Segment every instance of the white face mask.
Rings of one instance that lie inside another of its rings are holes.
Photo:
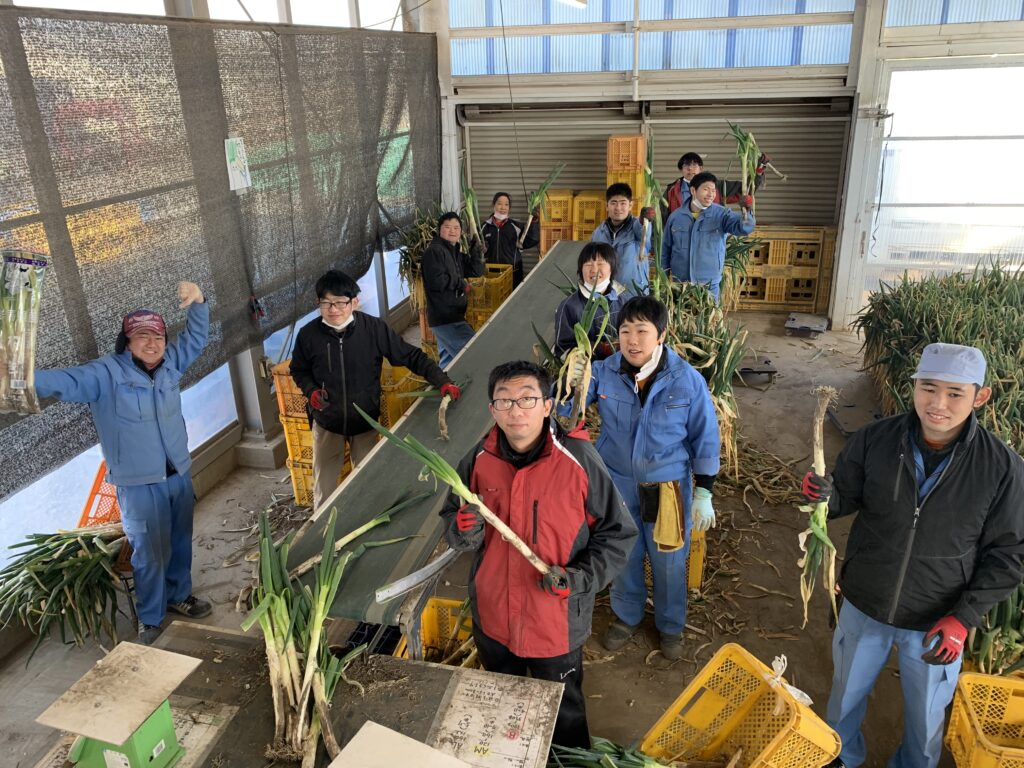
[[[638,382],[647,379],[657,368],[661,358],[664,348],[664,344],[659,344],[654,351],[650,360],[642,366],[640,370],[635,376],[634,391],[638,393],[639,389]]]
[[[502,221],[507,219],[508,218],[508,214],[503,214],[495,212],[494,214],[493,212],[493,217],[495,220]]]
[[[354,310],[345,321],[337,326],[330,323],[325,319],[321,318],[322,322],[334,331],[341,331],[353,322],[355,318],[355,310]]]
[[[704,210],[708,209],[711,205],[703,205],[695,196],[691,198],[691,205],[698,210]]]
[[[611,279],[607,279],[600,282],[595,286],[589,286],[582,282],[579,285],[580,292],[587,298],[589,299],[593,293],[604,294],[608,289],[611,283]]]

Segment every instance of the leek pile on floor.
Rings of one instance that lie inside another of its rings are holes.
[[[4,627],[16,620],[37,636],[30,659],[45,638],[56,632],[63,643],[72,642],[81,647],[89,636],[102,643],[104,636],[112,646],[118,642],[116,627],[118,596],[125,594],[114,568],[126,540],[121,524],[117,524],[64,531],[53,534],[33,534],[10,548],[19,552],[0,572],[0,627]]]
[[[721,455],[722,471],[738,478],[738,460],[736,426],[738,414],[733,388],[733,378],[745,354],[747,331],[726,321],[726,314],[705,286],[692,283],[682,283],[671,280],[665,271],[658,267],[655,272],[651,285],[651,295],[663,302],[669,310],[666,343],[703,375],[708,384],[719,425],[722,449]]]
[[[807,625],[809,601],[816,584],[817,572],[821,570],[823,585],[830,597],[834,615],[839,619],[835,593],[836,578],[835,574],[836,560],[836,550],[827,533],[828,502],[824,501],[813,505],[801,505],[800,510],[809,514],[808,529],[799,534],[799,547],[804,554],[797,563],[801,568],[800,589],[803,608],[803,628]],[[830,387],[816,387],[815,392],[817,399],[813,430],[813,456],[814,472],[821,477],[825,476],[825,468],[823,438],[823,423],[829,406],[838,399],[838,392]]]
[[[1024,275],[996,264],[988,268],[913,279],[905,273],[897,282],[885,283],[869,296],[867,306],[854,325],[863,337],[864,366],[872,378],[883,412],[889,416],[913,408],[913,383],[911,379],[924,346],[933,342],[969,345],[982,349],[988,365],[988,378],[994,391],[990,402],[976,412],[980,423],[1019,453],[1024,449]],[[987,673],[1001,674],[1024,667],[1022,588],[991,610],[981,626],[971,631],[964,651],[965,659]]]
[[[0,252],[0,412],[38,413],[40,409],[34,386],[36,335],[43,283],[48,261],[46,255],[12,250]]]
[[[566,747],[553,744],[549,753],[547,768],[656,768],[669,765],[631,748],[623,747],[601,737],[591,737],[591,745],[590,749]],[[683,766],[687,763],[676,763],[675,765]]]

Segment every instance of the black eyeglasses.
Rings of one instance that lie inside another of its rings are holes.
[[[535,408],[538,402],[547,399],[539,396],[526,396],[516,399],[501,398],[491,400],[490,403],[497,411],[509,411],[514,405],[518,405],[521,410],[529,410]]]
[[[352,299],[340,299],[335,301],[325,300],[318,302],[320,308],[326,311],[332,308],[335,309],[342,310],[348,308],[352,303]]]

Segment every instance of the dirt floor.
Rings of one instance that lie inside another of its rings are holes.
[[[671,665],[657,652],[657,634],[649,618],[642,633],[618,653],[606,653],[597,641],[611,617],[606,602],[595,612],[595,635],[587,644],[585,688],[591,732],[625,744],[642,738],[717,648],[728,642],[738,643],[768,665],[776,655],[787,655],[787,680],[812,696],[815,711],[823,713],[832,674],[827,602],[819,592],[812,602],[807,629],[801,629],[797,537],[805,518],[793,505],[765,506],[753,492],[742,493],[719,485],[715,502],[722,524],[710,533],[707,577],[702,592],[691,595],[687,657]],[[760,362],[770,360],[779,370],[774,380],[751,376],[748,387],[737,388],[742,439],[792,465],[794,475],[801,475],[810,465],[810,435],[814,385],[829,384],[842,390],[841,420],[853,428],[873,419],[874,401],[866,375],[860,372],[859,341],[849,334],[829,332],[814,340],[784,335],[784,315],[741,313],[735,316],[750,330],[749,344]],[[291,493],[286,469],[272,471],[238,470],[200,501],[196,512],[195,591],[213,601],[216,611],[203,623],[237,628],[241,619],[234,606],[252,568],[239,554],[256,539],[249,535],[256,511]],[[79,649],[50,642],[26,667],[27,650],[0,663],[0,743],[5,765],[32,766],[56,739],[56,733],[35,724],[33,719],[104,653],[96,646]],[[902,728],[899,681],[894,662],[882,675],[871,700],[865,730],[870,752],[868,768],[882,767],[896,748]],[[445,595],[464,593],[466,564],[460,560],[446,575]],[[827,459],[832,459],[845,440],[833,424],[825,424]],[[835,522],[829,530],[840,551],[844,548],[848,524]],[[347,625],[336,628],[336,638],[351,630]],[[942,766],[954,765],[946,755]]]

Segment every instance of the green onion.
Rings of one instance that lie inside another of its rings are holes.
[[[526,234],[532,224],[533,218],[533,211],[539,208],[546,212],[546,204],[547,192],[564,168],[566,163],[561,163],[556,165],[537,189],[533,192],[529,193],[527,202],[528,212],[529,212],[526,224],[521,234],[517,244],[519,248],[523,247]]]
[[[43,283],[49,258],[40,254],[12,250],[0,252],[0,356],[0,412],[38,413],[40,408],[34,387],[36,336]]]

